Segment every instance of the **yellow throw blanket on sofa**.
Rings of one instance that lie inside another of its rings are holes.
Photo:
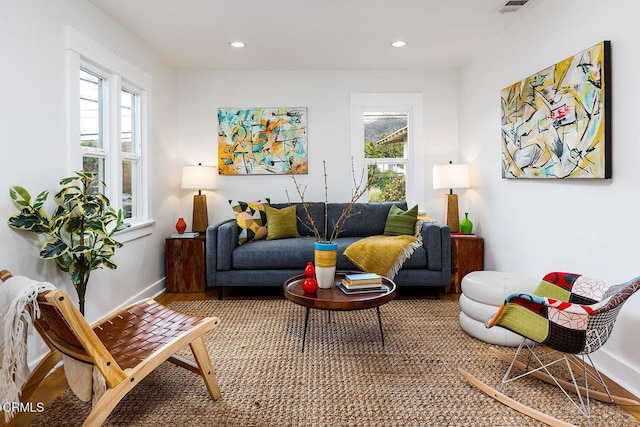
[[[364,238],[353,243],[345,249],[344,255],[361,270],[373,273],[393,279],[404,263],[422,243],[421,235],[417,232],[416,236],[407,235],[393,236],[377,235]]]

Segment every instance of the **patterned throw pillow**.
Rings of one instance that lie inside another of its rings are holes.
[[[234,212],[239,232],[238,244],[241,245],[250,241],[264,239],[267,235],[267,221],[265,209],[265,205],[268,205],[270,200],[267,197],[266,201],[259,200],[254,202],[249,202],[228,200]]]
[[[388,215],[383,234],[388,236],[407,235],[415,235],[415,228],[418,212],[418,205],[416,205],[412,208],[406,211],[399,208],[395,205],[393,205],[390,210]]]
[[[267,205],[265,208],[267,219],[268,228],[267,233],[267,240],[272,240],[293,237],[300,237],[297,227],[296,206],[291,206],[280,209],[277,209]]]

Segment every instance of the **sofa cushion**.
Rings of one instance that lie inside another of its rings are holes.
[[[407,208],[406,203],[392,203],[387,202],[383,203],[355,203],[353,209],[355,215],[346,220],[343,226],[343,230],[340,234],[340,237],[365,237],[373,235],[382,235],[384,230],[388,214],[390,209],[394,204],[403,209]],[[328,211],[328,225],[331,231],[333,226],[349,203],[330,203]]]
[[[301,275],[308,262],[313,262],[314,258],[314,238],[307,235],[306,237],[286,238],[275,240],[254,241],[235,248],[232,254],[232,269],[294,269],[299,268]]]
[[[272,240],[285,238],[298,237],[300,236],[297,229],[296,210],[296,206],[288,206],[281,209],[277,209],[267,205],[266,204],[265,209],[267,220],[267,240]]]
[[[415,235],[416,230],[415,230],[418,211],[418,205],[416,205],[412,208],[406,211],[399,208],[394,204],[390,209],[387,218],[383,234],[388,236],[411,235]]]
[[[250,241],[264,239],[267,235],[267,221],[264,209],[265,204],[268,204],[269,199],[266,199],[266,203],[260,200],[253,202],[249,202],[228,200],[234,212],[239,232],[238,244],[241,245]]]

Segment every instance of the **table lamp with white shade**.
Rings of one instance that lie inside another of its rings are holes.
[[[433,189],[439,189],[448,188],[450,191],[447,197],[447,218],[446,223],[450,228],[450,232],[459,232],[460,228],[458,201],[457,194],[453,194],[453,189],[460,188],[470,188],[470,180],[469,165],[465,164],[454,164],[450,163],[446,165],[434,165],[433,172]]]
[[[182,172],[181,189],[189,189],[198,190],[198,194],[194,195],[193,204],[192,231],[197,232],[205,232],[208,226],[208,217],[206,195],[202,195],[202,190],[213,190],[217,189],[217,168],[213,166],[203,166],[201,163],[196,166],[183,166]]]

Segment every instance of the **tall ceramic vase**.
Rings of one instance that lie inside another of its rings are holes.
[[[334,285],[335,277],[337,254],[337,243],[325,243],[315,242],[314,250],[316,280],[318,284],[318,288],[323,289],[329,289]]]

